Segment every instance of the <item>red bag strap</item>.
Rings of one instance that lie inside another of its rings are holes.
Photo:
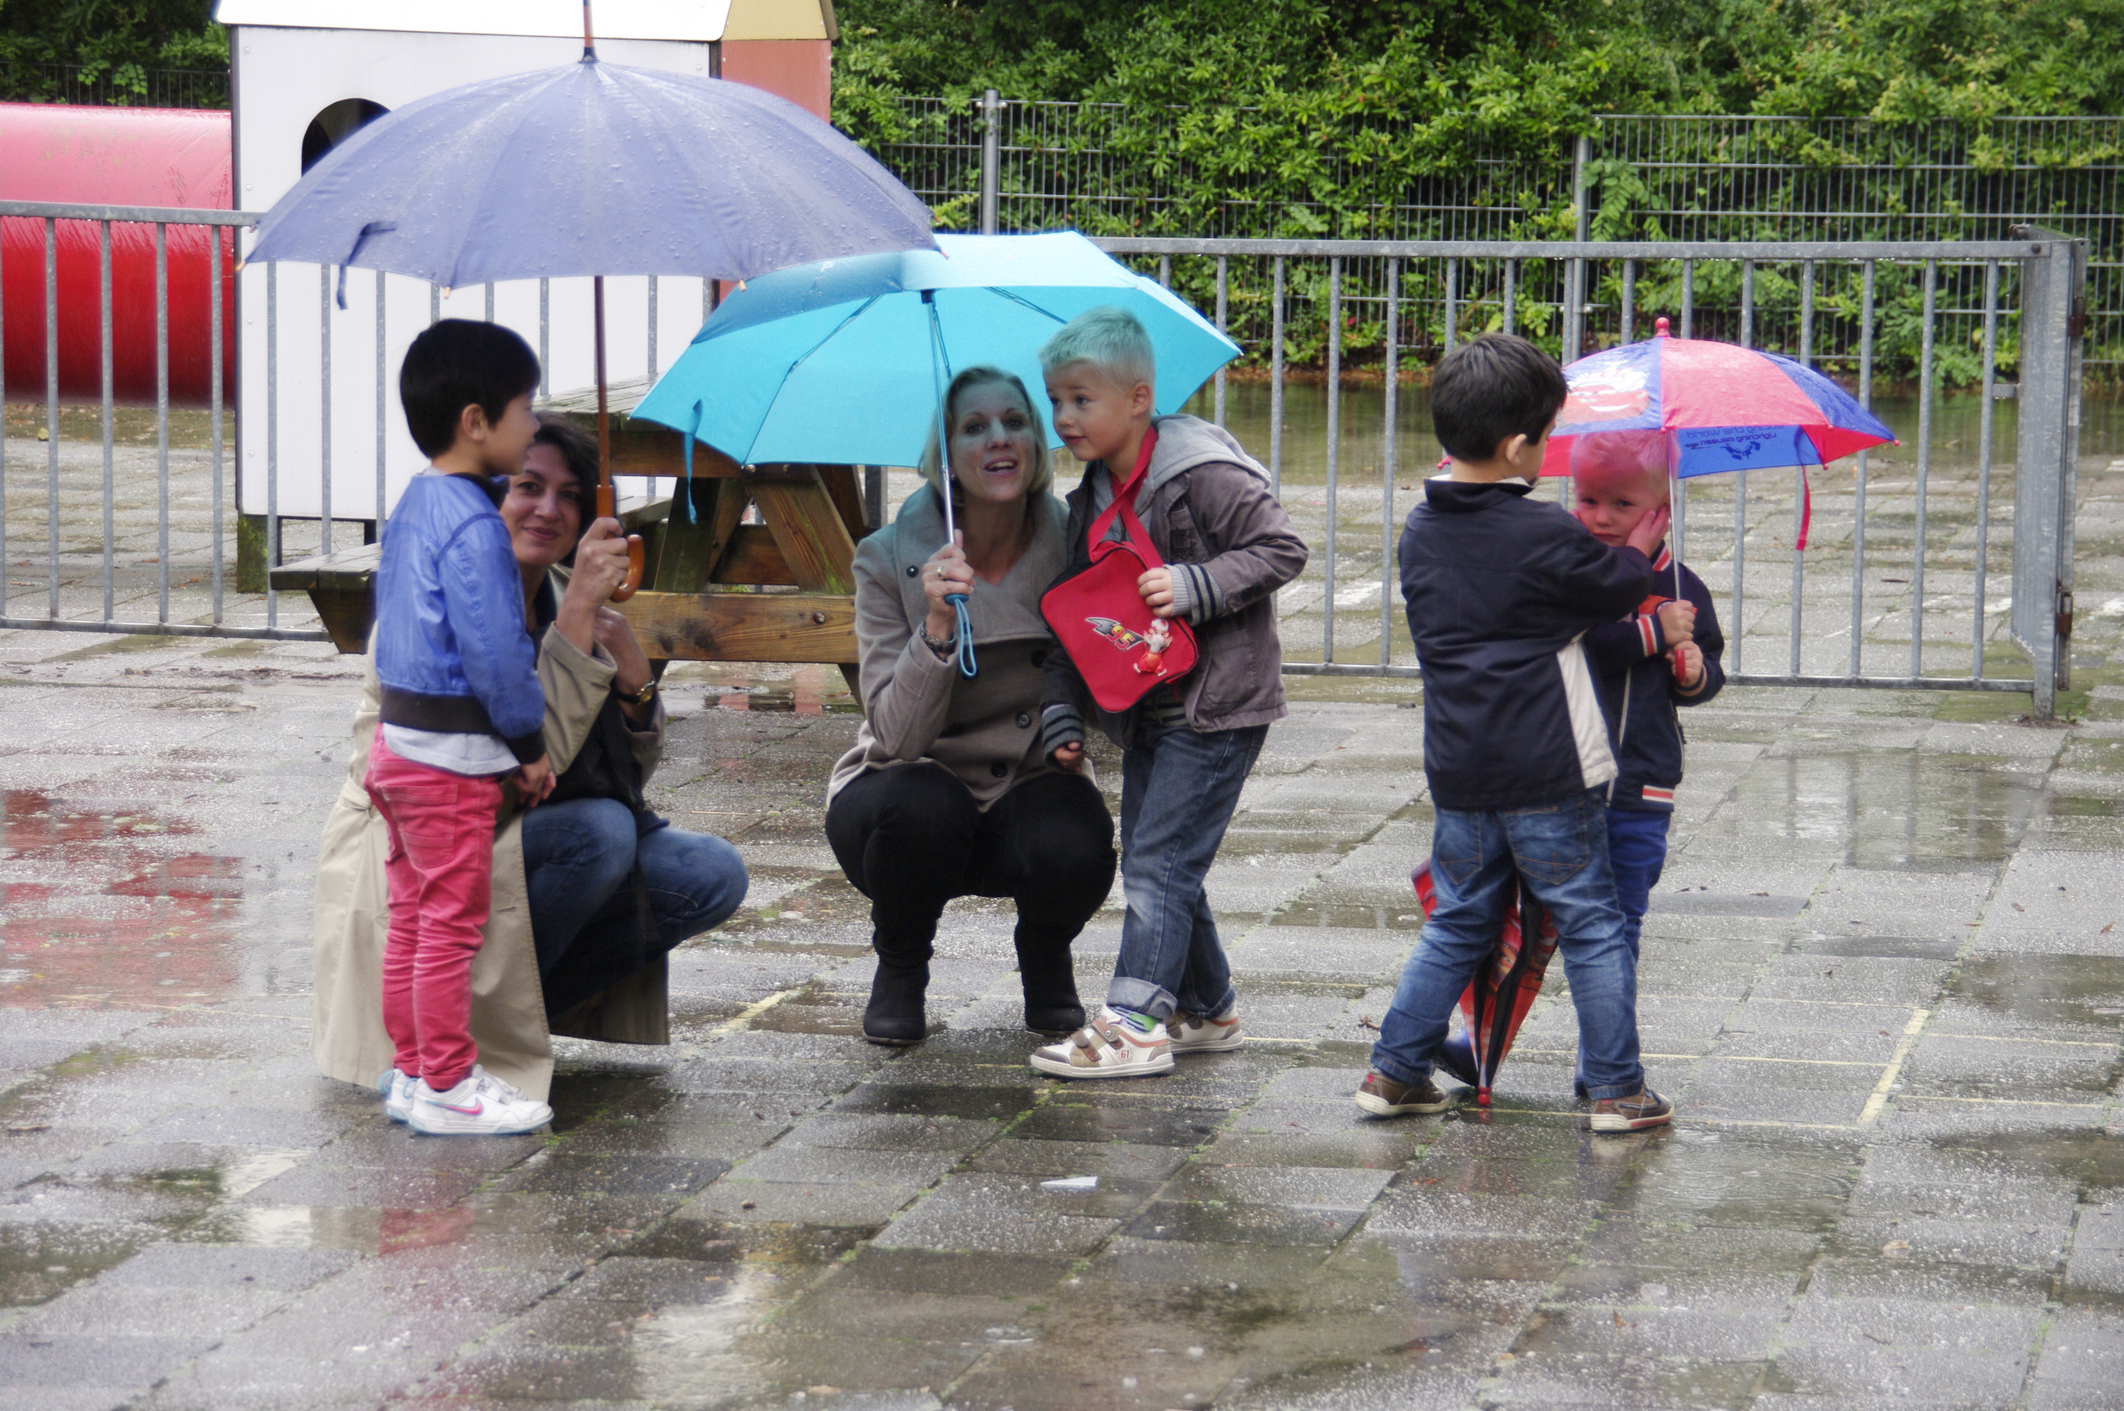
[[[1132,502],[1146,477],[1157,439],[1155,426],[1146,429],[1135,467],[1125,484],[1117,487],[1111,504],[1093,522],[1088,530],[1087,553],[1091,552],[1107,535],[1118,513],[1130,539],[1148,568],[1162,566],[1162,562],[1133,509]],[[1112,479],[1112,469],[1108,466],[1108,475]]]

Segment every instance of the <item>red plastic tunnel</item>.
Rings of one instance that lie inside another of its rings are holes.
[[[0,104],[0,200],[229,210],[232,205],[231,128],[229,112]],[[172,405],[206,407],[212,396],[211,297],[218,288],[222,302],[223,405],[234,401],[236,341],[232,231],[222,228],[169,225],[166,242],[169,327],[169,394]],[[8,401],[44,401],[47,369],[46,222],[35,218],[0,218],[0,320],[4,320],[5,395]],[[100,223],[58,220],[53,230],[57,283],[59,397],[68,404],[97,403],[102,398]],[[114,224],[111,228],[113,376],[116,401],[153,405],[157,395],[155,232],[154,225]],[[218,279],[209,263],[218,247]]]

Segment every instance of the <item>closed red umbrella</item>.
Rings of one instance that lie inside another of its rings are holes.
[[[1553,919],[1520,879],[1515,879],[1514,894],[1503,915],[1495,950],[1461,995],[1460,1006],[1474,1057],[1478,1106],[1489,1107],[1495,1075],[1540,991],[1559,939]],[[1435,911],[1436,897],[1428,858],[1412,873],[1412,881],[1426,920]]]

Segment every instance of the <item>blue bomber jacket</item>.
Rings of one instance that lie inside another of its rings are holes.
[[[1676,707],[1702,704],[1717,695],[1725,681],[1722,668],[1723,636],[1708,588],[1686,565],[1679,567],[1680,596],[1695,606],[1694,640],[1704,656],[1704,674],[1696,690],[1685,692],[1673,679],[1666,640],[1656,615],[1657,603],[1676,598],[1677,564],[1663,546],[1655,562],[1652,594],[1622,619],[1588,632],[1584,645],[1600,685],[1603,708],[1619,773],[1607,786],[1607,804],[1618,809],[1671,812],[1675,788],[1683,778],[1685,738]]]
[[[531,763],[543,757],[544,696],[536,674],[536,646],[527,629],[522,581],[505,527],[486,484],[467,476],[433,473],[416,476],[387,520],[375,590],[374,662],[381,687],[381,723],[422,730],[499,736],[520,762]]]

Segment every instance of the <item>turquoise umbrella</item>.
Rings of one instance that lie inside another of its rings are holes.
[[[1156,360],[1155,410],[1175,412],[1214,371],[1238,352],[1237,346],[1171,291],[1126,269],[1076,232],[1005,236],[939,235],[937,252],[910,250],[824,261],[767,274],[725,300],[633,413],[688,434],[687,461],[694,438],[741,462],[915,465],[933,429],[944,445],[942,391],[958,369],[985,363],[1005,368],[1024,380],[1053,441],[1037,350],[1064,323],[1088,309],[1111,304],[1137,315],[1152,339]],[[959,668],[969,678],[977,672],[964,595],[957,595]],[[947,538],[953,533],[951,496],[942,496]]]
[[[1133,273],[1074,231],[1032,235],[938,235],[939,251],[910,250],[843,258],[775,271],[730,294],[635,410],[636,415],[693,435],[739,462],[915,465],[935,427],[941,388],[955,371],[976,364],[996,364],[1022,377],[1046,420],[1038,348],[1067,320],[1101,304],[1123,307],[1143,321],[1157,353],[1156,409],[1174,412],[1239,348],[1189,305],[1155,282]]]

